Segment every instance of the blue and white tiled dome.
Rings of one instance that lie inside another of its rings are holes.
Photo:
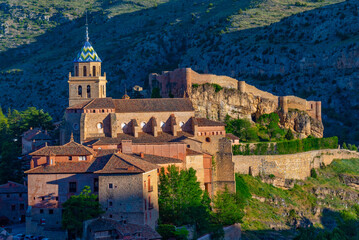
[[[102,62],[98,55],[94,49],[88,41],[86,41],[80,52],[79,52],[77,56],[74,60],[74,62]]]

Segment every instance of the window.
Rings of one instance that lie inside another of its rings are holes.
[[[141,124],[141,128],[144,128],[146,126],[146,122],[142,122]]]
[[[111,183],[109,183],[109,189],[112,189],[113,188],[113,184]]]
[[[54,210],[53,209],[49,209],[49,214],[53,214],[54,212]]]
[[[50,165],[53,165],[53,159],[50,159]]]
[[[79,128],[79,125],[76,123],[73,124],[73,129],[76,130],[80,129]]]
[[[24,204],[20,204],[20,210],[24,210],[25,208]]]
[[[99,182],[98,178],[94,178],[94,192],[98,192],[99,190]]]
[[[42,201],[46,200],[45,199],[45,197],[41,197]]]
[[[59,199],[59,197],[56,197],[55,200],[58,201]]]
[[[109,217],[110,218],[114,217],[110,214]]]
[[[7,198],[10,198],[10,194],[7,194]]]
[[[87,76],[87,69],[85,65],[83,68],[83,76]]]
[[[184,122],[182,122],[184,121],[180,122],[179,126],[180,124],[180,127],[182,127],[184,126]]]
[[[205,142],[211,142],[211,140],[208,136],[205,140],[207,141]]]
[[[112,207],[113,204],[112,201],[109,201],[109,207]]]
[[[144,199],[145,211],[147,210],[147,203],[146,199]]]
[[[69,182],[69,192],[72,193],[76,193],[77,191],[77,183],[75,182]]]
[[[44,210],[42,209],[40,209],[40,214],[43,214],[44,212]]]
[[[14,204],[11,205],[11,210],[14,211],[16,210],[16,205]]]
[[[21,198],[22,197],[22,193],[19,193],[19,197]]]
[[[97,67],[93,66],[93,76],[96,76],[96,68]]]
[[[79,156],[79,161],[86,161],[86,156]]]
[[[68,160],[72,160],[72,156],[70,156],[69,155]]]
[[[82,97],[82,86],[78,86],[78,95]]]
[[[78,76],[79,75],[78,70],[78,66],[76,66],[75,69],[75,76]]]
[[[91,87],[89,84],[87,87],[87,98],[91,98]]]
[[[161,128],[165,126],[165,122],[161,121],[160,126]]]
[[[126,123],[122,123],[121,125],[121,129],[124,129],[126,127]]]
[[[103,124],[102,123],[98,123],[97,126],[98,129],[102,129],[103,128]]]

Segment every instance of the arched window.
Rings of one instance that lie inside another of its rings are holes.
[[[184,126],[184,122],[182,122],[184,121],[180,122],[179,126],[180,124],[180,127],[182,127]]]
[[[85,65],[83,68],[83,76],[87,76],[87,70]]]
[[[97,126],[98,129],[102,129],[103,127],[102,123],[98,123]]]
[[[142,122],[141,124],[141,128],[144,128],[146,126],[146,122]]]
[[[87,87],[87,98],[91,98],[91,88],[89,84]]]
[[[78,86],[78,95],[82,97],[82,86]]]
[[[78,76],[79,75],[78,70],[78,66],[75,66],[75,76]]]
[[[121,129],[124,129],[125,128],[127,124],[126,123],[122,123],[121,125]]]
[[[160,127],[163,128],[165,126],[165,122],[161,121],[160,123]]]
[[[96,66],[93,66],[93,76],[96,76]]]

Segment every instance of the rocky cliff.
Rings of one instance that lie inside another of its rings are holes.
[[[252,120],[254,120],[263,114],[268,114],[274,112],[278,112],[281,120],[282,127],[291,129],[299,134],[302,138],[311,135],[322,138],[324,129],[322,122],[312,118],[305,112],[292,110],[287,113],[281,112],[278,106],[278,98],[274,96],[271,98],[260,96],[245,92],[241,92],[236,89],[229,89],[225,88],[218,90],[208,83],[197,87],[193,87],[190,96],[196,112],[196,116],[217,120],[224,121],[227,114],[233,118],[246,118]]]

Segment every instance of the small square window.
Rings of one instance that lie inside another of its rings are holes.
[[[11,210],[14,211],[16,210],[16,205],[12,204],[14,205],[11,205]]]
[[[19,195],[20,199],[22,196],[21,192]]]
[[[10,194],[7,194],[7,198],[10,198]]]
[[[20,204],[20,210],[24,210],[25,206],[24,208],[24,204]]]
[[[43,197],[41,197],[42,201],[44,201],[46,199]]]
[[[54,212],[54,210],[53,209],[49,209],[49,214],[53,214]]]
[[[109,205],[111,208],[113,204],[112,201],[109,201]]]
[[[72,156],[70,156],[69,155],[68,160],[72,160]]]
[[[56,197],[56,201],[60,200],[58,199],[60,198]]]
[[[42,209],[40,209],[40,214],[43,214],[44,212],[44,210]]]
[[[109,183],[109,189],[112,189],[113,188],[113,184],[111,183]]]

